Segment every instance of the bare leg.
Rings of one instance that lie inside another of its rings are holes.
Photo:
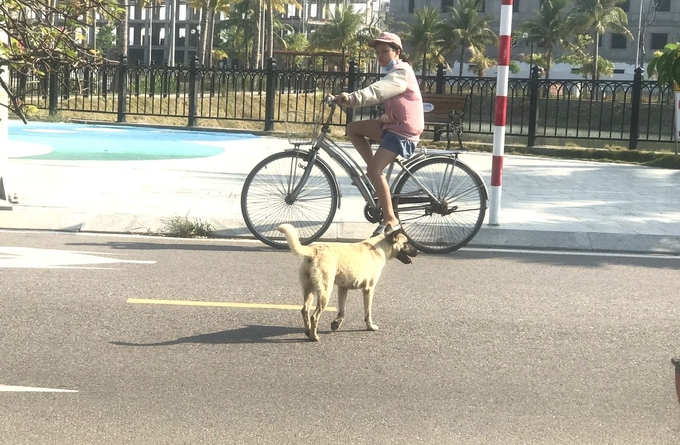
[[[381,140],[382,133],[380,125],[377,120],[365,120],[361,121],[353,121],[347,125],[347,135],[353,145],[367,164],[368,165],[373,157],[370,140],[377,141]]]
[[[396,158],[397,154],[384,148],[380,147],[375,153],[368,165],[367,173],[376,191],[377,196],[380,203],[383,214],[383,224],[390,224],[393,226],[399,222],[394,212],[389,186],[383,172],[386,166],[390,164]]]
[[[373,292],[373,288],[363,290],[364,305],[365,313],[365,322],[368,330],[375,331],[379,330],[377,325],[373,324],[372,319],[372,308]]]
[[[352,121],[347,127],[347,136],[367,164],[367,170],[368,176],[375,189],[383,214],[383,224],[390,224],[394,226],[398,221],[394,213],[388,184],[382,170],[396,158],[396,154],[383,148],[379,148],[374,154],[371,149],[370,140],[379,141],[382,136],[382,131],[378,120]]]
[[[334,331],[338,329],[342,324],[344,320],[346,304],[348,289],[343,287],[338,287],[338,313],[335,319],[331,325],[331,329]]]

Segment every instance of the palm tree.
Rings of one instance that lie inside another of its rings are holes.
[[[518,30],[522,33],[526,33],[528,41],[535,44],[542,49],[542,53],[545,60],[545,78],[549,79],[553,56],[556,47],[561,47],[569,36],[569,32],[570,28],[566,19],[567,15],[565,9],[569,0],[546,0],[541,6],[540,10],[536,11],[536,19],[532,21],[528,21],[519,26]]]
[[[220,49],[224,50],[232,59],[238,59],[246,67],[249,59],[255,32],[255,22],[253,18],[254,11],[250,6],[252,2],[249,0],[244,0],[237,3],[233,4],[233,8],[229,15],[228,20],[221,22],[216,25],[220,36]]]
[[[598,64],[599,56],[599,47],[600,37],[607,31],[622,34],[629,39],[633,39],[633,35],[626,27],[628,20],[626,13],[618,5],[624,2],[624,0],[575,0],[574,7],[574,13],[572,17],[572,23],[575,29],[580,29],[591,34],[594,42],[594,78],[599,78]]]
[[[188,5],[194,8],[201,9],[200,30],[199,44],[197,52],[197,56],[200,64],[208,66],[211,62],[212,43],[214,39],[215,18],[217,13],[223,12],[228,14],[231,9],[230,0],[190,0]]]
[[[448,7],[448,11],[450,16],[443,27],[443,39],[446,43],[444,50],[451,51],[460,47],[461,52],[460,59],[459,77],[462,77],[465,54],[465,50],[484,52],[486,44],[493,44],[497,43],[498,39],[497,35],[490,29],[489,24],[495,20],[492,16],[486,15],[481,16],[480,13],[484,0],[459,0],[458,8]]]
[[[354,49],[358,49],[358,38],[362,30],[363,20],[363,14],[354,10],[352,4],[345,4],[338,6],[332,14],[329,23],[318,28],[310,37],[310,43],[315,47],[334,51],[340,48],[342,52],[342,66],[344,70],[346,54]]]
[[[399,23],[406,27],[407,31],[403,36],[403,40],[411,45],[414,53],[414,58],[422,58],[422,74],[424,79],[428,72],[428,58],[431,64],[438,62],[443,42],[441,37],[443,32],[444,21],[440,19],[440,10],[437,8],[424,7],[415,11],[413,22],[411,25],[404,22]]]
[[[265,58],[267,60],[273,56],[274,40],[275,37],[274,30],[279,24],[274,12],[283,13],[287,10],[287,5],[292,5],[299,9],[302,7],[296,0],[266,0],[265,4],[266,14],[266,26],[265,40],[266,44]]]

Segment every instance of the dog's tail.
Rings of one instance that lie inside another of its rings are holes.
[[[282,224],[276,228],[285,235],[288,244],[290,248],[293,253],[299,256],[307,257],[313,255],[313,249],[308,246],[304,246],[300,243],[298,234],[296,229],[292,225],[288,224]]]

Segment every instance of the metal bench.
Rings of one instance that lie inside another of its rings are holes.
[[[454,131],[458,137],[459,149],[463,150],[462,140],[463,124],[463,119],[467,102],[469,95],[461,94],[446,94],[422,93],[425,123],[425,127],[433,127],[434,135],[433,141],[437,141],[441,140],[441,135],[446,133],[447,141],[447,150],[451,148],[451,135]]]

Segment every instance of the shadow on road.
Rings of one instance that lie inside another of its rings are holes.
[[[249,325],[244,327],[235,329],[180,338],[161,342],[147,343],[137,343],[112,341],[111,344],[119,346],[168,346],[187,343],[210,344],[236,344],[259,343],[289,343],[304,342],[308,341],[303,332],[302,328],[285,327],[277,326],[269,326]],[[299,335],[299,338],[274,338],[291,334]]]

